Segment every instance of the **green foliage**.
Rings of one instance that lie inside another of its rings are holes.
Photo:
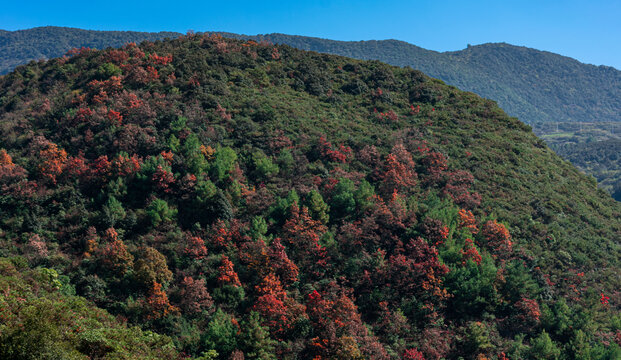
[[[259,313],[253,311],[241,324],[240,328],[243,329],[239,343],[240,347],[244,352],[245,358],[249,359],[266,360],[274,360],[277,358],[274,353],[274,347],[277,342],[270,338],[268,328],[261,325],[262,320],[261,319]]]
[[[235,37],[266,40],[278,44],[284,44],[302,49],[362,59],[373,59],[399,66],[408,66],[464,90],[473,92],[483,97],[495,100],[510,114],[530,123],[538,121],[586,121],[619,120],[621,107],[615,85],[621,76],[621,72],[611,67],[598,67],[581,63],[561,55],[503,43],[491,43],[468,47],[460,51],[440,53],[424,49],[414,45],[394,40],[347,42],[279,34],[252,37],[229,34]],[[344,90],[353,94],[363,93],[368,84],[353,81]],[[378,82],[375,87],[385,85]],[[531,74],[524,78],[523,73]]]
[[[255,216],[252,220],[251,229],[251,234],[253,234],[253,238],[256,239],[260,238],[266,235],[268,231],[268,225],[266,221],[263,217],[259,216]]]
[[[356,208],[356,203],[354,195],[355,185],[352,180],[341,178],[335,187],[334,194],[330,203],[331,215],[334,220],[343,218],[349,215],[352,215]]]
[[[243,288],[238,286],[224,285],[213,290],[213,296],[214,300],[218,303],[224,304],[228,307],[233,308],[237,307],[245,298],[245,292]]]
[[[593,131],[594,134],[589,136],[581,131],[574,134],[570,137],[559,139],[552,134],[544,137],[552,149],[564,158],[568,160],[577,167],[596,178],[599,186],[609,192],[617,201],[621,201],[621,159],[619,155],[621,152],[621,139],[607,131],[610,127],[617,125],[608,123]]]
[[[173,221],[173,218],[177,215],[177,210],[173,208],[169,207],[168,203],[164,200],[160,199],[154,199],[145,210],[153,226],[156,227],[162,223]]]
[[[218,181],[222,181],[230,175],[228,174],[232,171],[237,160],[237,155],[235,151],[229,147],[221,147],[216,150],[215,155],[214,161],[210,165],[210,174],[214,179]]]
[[[208,324],[204,334],[204,338],[203,342],[206,349],[215,350],[223,356],[226,356],[232,352],[237,348],[237,336],[238,328],[233,324],[231,316],[220,309],[218,309],[212,317]]]
[[[470,260],[463,266],[458,266],[450,271],[446,278],[446,287],[453,296],[450,300],[452,306],[451,308],[459,318],[480,317],[484,311],[492,311],[498,302],[498,296],[494,284],[497,270],[490,255],[484,256],[480,266]]]
[[[255,175],[259,181],[265,181],[278,173],[279,169],[278,165],[272,162],[273,161],[262,152],[256,152],[252,154],[252,164],[254,168]]]
[[[320,221],[324,224],[327,224],[329,220],[329,216],[330,208],[324,201],[322,195],[316,190],[311,190],[307,196],[305,203],[309,210],[309,212],[315,219]]]
[[[569,336],[568,332],[573,326],[571,310],[564,299],[561,299],[550,305],[544,305],[542,309],[542,325],[549,333],[561,338],[566,338]]]
[[[535,359],[539,359],[554,360],[559,359],[561,352],[557,345],[553,342],[548,334],[544,330],[539,336],[531,341],[531,348],[530,353],[531,357]]]
[[[0,290],[5,294],[0,300],[0,358],[7,359],[87,359],[91,358],[112,359],[129,359],[137,357],[147,359],[172,359],[178,356],[169,338],[147,331],[143,331],[136,327],[129,328],[104,311],[95,307],[83,298],[64,294],[55,283],[58,273],[49,269],[32,270],[16,269],[7,258],[0,258]],[[49,283],[49,277],[54,279]]]
[[[181,150],[185,157],[185,162],[188,169],[190,173],[195,174],[201,174],[207,171],[209,167],[208,163],[201,151],[201,144],[199,139],[197,135],[191,132],[185,139]]]
[[[466,329],[464,349],[467,353],[474,355],[481,353],[485,353],[489,351],[493,346],[490,341],[489,336],[489,331],[487,328],[486,324],[479,322],[472,322],[468,324]]]
[[[154,33],[123,31],[93,31],[71,28],[46,26],[34,28],[25,31],[11,32],[3,32],[1,36],[3,44],[7,44],[0,52],[0,75],[8,72],[18,65],[24,64],[32,60],[38,60],[42,58],[49,58],[60,57],[72,48],[79,48],[84,47],[100,49],[111,47],[118,47],[131,42],[140,42],[146,40],[154,41],[160,39],[178,37],[179,33],[165,32]]]
[[[292,205],[300,203],[300,198],[294,188],[288,194],[286,198],[279,198],[272,207],[270,207],[269,211],[270,216],[276,223],[281,224],[289,217]]]
[[[363,179],[354,193],[354,199],[358,209],[361,212],[365,212],[370,206],[371,200],[375,194],[375,190],[373,186],[367,181]]]
[[[114,196],[109,196],[108,200],[104,206],[102,211],[103,221],[107,227],[114,227],[118,222],[122,220],[126,217],[126,213],[121,202],[117,200]]]
[[[98,77],[101,79],[107,79],[113,76],[118,76],[122,74],[122,70],[117,66],[111,63],[105,63],[98,68],[97,73]]]

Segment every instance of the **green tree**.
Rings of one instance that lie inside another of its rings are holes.
[[[238,327],[233,322],[232,316],[219,309],[214,313],[205,330],[203,343],[206,349],[215,350],[225,358],[238,347],[237,337]]]
[[[531,341],[531,346],[530,355],[535,359],[555,360],[559,358],[561,354],[561,350],[557,346],[551,339],[549,335],[543,330],[541,334],[536,338]]]
[[[246,359],[269,360],[277,359],[274,353],[274,346],[276,343],[270,336],[268,328],[261,325],[263,321],[258,312],[252,311],[250,314],[241,325],[243,331],[240,337],[240,347],[244,352]]]
[[[256,152],[252,154],[252,164],[254,168],[254,174],[258,181],[265,181],[279,172],[279,168],[277,164],[273,163],[271,159],[262,152]]]
[[[154,199],[149,205],[146,210],[147,214],[149,217],[153,226],[156,227],[162,223],[172,221],[177,214],[177,210],[173,208],[169,207],[168,203],[164,200],[160,199]]]
[[[217,181],[221,181],[225,179],[233,169],[235,164],[237,160],[237,154],[232,148],[228,147],[221,147],[216,150],[213,161],[210,165],[210,176]]]
[[[313,189],[309,193],[306,200],[306,204],[312,217],[317,220],[321,221],[323,224],[327,224],[329,220],[329,215],[330,207],[325,203],[323,198],[317,190]]]
[[[114,196],[109,196],[109,197],[106,203],[103,207],[102,213],[103,221],[106,227],[114,227],[117,223],[125,218],[126,214],[121,202],[117,200]]]
[[[334,194],[330,203],[331,213],[333,215],[333,219],[340,219],[349,215],[353,214],[356,208],[356,202],[354,197],[355,185],[351,179],[341,178],[334,189]]]

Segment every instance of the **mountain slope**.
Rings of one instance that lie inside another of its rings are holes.
[[[589,122],[606,121],[621,121],[621,71],[611,67],[587,65],[571,58],[548,52],[502,43],[494,43],[472,46],[460,51],[441,53],[424,49],[405,42],[393,40],[348,42],[279,34],[246,37],[290,45],[301,49],[347,56],[361,59],[378,60],[397,66],[409,66],[464,90],[474,92],[483,97],[495,100],[508,113],[528,123],[555,121],[567,122],[585,121]]]
[[[17,66],[33,60],[47,59],[61,56],[71,49],[84,47],[102,49],[109,47],[119,47],[131,42],[141,42],[145,40],[151,41],[179,37],[180,33],[166,32],[151,33],[145,32],[119,31],[100,31],[48,26],[16,31],[0,31],[0,75],[5,74]]]
[[[82,49],[67,57],[20,67],[0,80],[0,251],[3,256],[18,257],[30,266],[51,268],[68,277],[77,294],[131,323],[171,336],[178,350],[196,356],[215,350],[220,358],[428,358],[528,358],[582,355],[602,359],[618,357],[621,217],[621,207],[570,164],[556,155],[521,122],[505,114],[496,104],[410,69],[254,42],[225,39],[217,36],[189,35],[178,39],[97,51]]]
[[[395,66],[409,66],[464,90],[474,92],[483,97],[495,100],[508,113],[530,124],[541,122],[588,122],[621,121],[621,71],[611,67],[583,64],[574,59],[548,52],[502,43],[486,44],[469,47],[463,50],[443,53],[427,50],[402,41],[392,40],[347,42],[292,35],[274,34],[250,36],[227,33],[220,33],[227,37],[242,39],[264,40],[279,44],[285,44],[304,50],[321,52],[368,60],[379,60]],[[0,75],[27,61],[61,56],[71,48],[89,47],[94,48],[118,47],[126,43],[175,37],[181,34],[169,32],[151,33],[98,31],[53,27],[44,27],[10,32],[4,31],[0,33]]]

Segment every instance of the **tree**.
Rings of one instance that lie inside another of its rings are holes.
[[[147,312],[145,317],[150,320],[155,320],[160,319],[166,316],[171,313],[177,312],[179,310],[170,304],[168,298],[167,294],[162,290],[162,285],[159,283],[154,281],[151,286],[148,292],[148,295],[144,301],[144,305]]]
[[[222,255],[221,265],[218,269],[219,274],[218,279],[218,283],[226,285],[231,285],[235,287],[240,287],[241,285],[237,273],[235,272],[233,263],[229,259],[226,255]]]
[[[307,312],[311,321],[316,337],[311,340],[310,349],[318,356],[329,358],[346,358],[359,359],[363,358],[384,359],[388,358],[387,354],[375,337],[370,334],[361,319],[356,306],[350,298],[340,290],[335,283],[328,284],[332,293],[321,294],[315,290],[307,295]]]
[[[189,276],[185,276],[180,284],[179,299],[180,299],[179,304],[184,313],[191,314],[197,314],[203,311],[213,311],[214,303],[208,291],[207,291],[205,279],[198,279],[196,280]]]
[[[430,185],[438,185],[442,178],[448,168],[447,159],[442,153],[433,151],[427,151],[421,161],[421,163],[425,173],[425,182]]]
[[[481,265],[482,258],[472,240],[468,238],[465,241],[462,251],[460,250],[462,257],[462,265],[466,265],[467,261],[471,261],[478,265]]]
[[[111,227],[115,226],[118,222],[122,220],[126,217],[126,213],[123,207],[121,202],[117,200],[114,196],[109,196],[108,200],[103,208],[103,220],[107,226]]]
[[[234,166],[237,160],[237,155],[234,150],[228,147],[221,147],[216,150],[214,160],[210,165],[210,176],[218,181],[222,181],[229,176],[230,172],[234,169]]]
[[[133,266],[134,256],[128,251],[127,247],[119,237],[114,228],[109,228],[106,232],[104,239],[108,241],[108,243],[102,247],[98,248],[96,256],[103,266],[112,272],[112,273],[121,277],[125,275]]]
[[[531,348],[530,353],[533,358],[536,359],[554,360],[559,359],[561,352],[560,350],[552,340],[545,330],[543,330],[542,333],[531,341]]]
[[[322,136],[319,140],[320,151],[323,158],[329,161],[344,163],[346,163],[352,151],[350,147],[342,145],[338,146],[333,145]]]
[[[292,328],[295,321],[304,313],[304,308],[288,296],[277,277],[272,272],[262,279],[261,283],[254,288],[258,296],[256,301],[252,309],[260,314],[264,320],[263,324],[267,326],[272,334],[278,339],[282,339]]]
[[[423,353],[419,351],[415,348],[410,348],[412,349],[407,349],[404,353],[402,357],[403,360],[425,360]]]
[[[292,249],[291,253],[295,256],[294,260],[297,265],[301,267],[309,270],[313,269],[317,271],[325,266],[326,262],[326,257],[325,248],[322,247],[319,242],[321,235],[326,232],[327,228],[320,222],[311,218],[307,208],[303,206],[301,210],[295,202],[291,207],[291,216],[282,227],[282,239],[283,243]]]
[[[147,214],[149,217],[153,226],[156,227],[163,223],[172,221],[177,214],[177,210],[173,208],[169,207],[168,203],[164,200],[155,198],[149,205],[146,210]]]
[[[490,220],[483,225],[481,232],[484,242],[484,244],[494,256],[505,258],[510,256],[512,249],[511,235],[505,226],[499,223],[495,220]]]
[[[256,152],[252,154],[252,164],[254,168],[254,173],[256,177],[259,181],[264,181],[275,175],[279,172],[279,168],[277,164],[273,163],[271,159],[261,152]]]
[[[195,236],[187,235],[186,238],[186,244],[183,249],[183,253],[188,256],[194,259],[198,260],[202,259],[206,256],[208,252],[203,239],[199,237]]]
[[[498,295],[494,283],[496,279],[497,270],[491,257],[487,255],[483,258],[480,264],[478,264],[470,258],[466,259],[464,254],[465,263],[452,269],[445,277],[445,285],[452,296],[448,301],[450,306],[446,308],[455,313],[458,318],[477,318],[485,311],[492,311],[496,305]]]
[[[460,209],[458,214],[460,219],[459,226],[459,228],[464,228],[468,229],[471,233],[471,234],[476,235],[478,232],[477,223],[476,225],[476,220],[473,214],[470,210]]]
[[[443,224],[442,220],[434,219],[429,217],[425,217],[419,226],[420,230],[427,240],[429,240],[434,246],[438,246],[444,243],[448,239],[449,233],[449,228]]]
[[[474,356],[478,354],[484,354],[490,351],[493,347],[490,341],[489,336],[489,330],[486,324],[481,322],[475,321],[477,322],[470,322],[467,326],[465,330],[466,334],[465,333],[464,349],[467,354]]]
[[[172,190],[170,187],[175,181],[173,174],[167,169],[162,166],[163,165],[158,165],[156,169],[152,175],[151,180],[155,188],[156,189],[164,193],[168,194],[172,192]]]
[[[230,315],[218,308],[207,325],[203,337],[204,348],[216,350],[221,355],[225,357],[234,351],[238,346],[237,334],[240,328],[234,323],[234,318]]]
[[[62,173],[65,164],[67,160],[67,152],[63,149],[59,149],[59,146],[49,141],[39,152],[39,157],[40,161],[39,168],[42,176],[53,184],[55,184],[58,176]]]
[[[327,224],[329,220],[330,207],[325,203],[323,198],[317,190],[313,189],[308,194],[306,199],[306,203],[308,207],[309,212],[314,219],[319,220],[322,224]]]
[[[330,203],[331,214],[333,215],[333,219],[341,219],[347,216],[352,216],[356,208],[356,204],[354,196],[355,186],[352,180],[344,178],[340,178],[333,191],[332,199]]]
[[[141,248],[139,258],[134,265],[135,276],[143,285],[148,286],[156,282],[165,286],[172,280],[172,273],[168,268],[165,256],[152,247]]]
[[[381,194],[384,199],[388,199],[392,196],[394,192],[400,192],[406,194],[410,192],[412,187],[416,185],[418,176],[415,170],[415,164],[410,153],[405,148],[402,144],[396,144],[393,148],[391,153],[385,158],[383,172],[380,176],[381,184],[379,189]]]
[[[541,312],[538,304],[536,300],[524,297],[514,304],[514,307],[517,313],[514,317],[515,322],[512,326],[521,332],[529,332],[540,324]]]
[[[474,177],[470,172],[463,170],[457,170],[446,174],[446,182],[442,191],[442,194],[447,195],[458,205],[471,209],[480,205],[481,200],[481,196],[477,193],[470,192],[469,189],[474,185]]]
[[[298,279],[298,268],[293,261],[288,258],[285,248],[281,243],[280,239],[276,237],[272,242],[268,250],[268,254],[271,264],[271,268],[284,284],[289,285],[297,281]]]

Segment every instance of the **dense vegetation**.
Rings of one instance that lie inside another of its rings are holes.
[[[70,284],[68,276],[59,276],[55,270],[41,267],[30,270],[25,258],[2,258],[0,262],[0,326],[0,353],[3,359],[91,359],[105,355],[109,358],[120,359],[174,359],[180,357],[170,338],[154,334],[136,327],[129,328],[119,323],[111,315],[88,302],[83,298],[75,296],[75,287]]]
[[[617,359],[621,354],[620,279],[621,206],[569,163],[559,158],[521,122],[506,115],[494,102],[463,92],[414,70],[249,41],[227,40],[217,36],[190,35],[172,41],[136,44],[103,51],[75,50],[67,57],[22,66],[0,80],[0,236],[1,276],[1,302],[10,296],[14,282],[20,282],[32,305],[10,307],[11,318],[0,316],[0,329],[16,329],[32,320],[31,309],[46,326],[32,330],[47,347],[56,340],[73,357],[120,358],[123,350],[147,357],[186,356],[227,359],[364,359],[520,358]],[[76,324],[53,307],[73,306],[89,324],[87,341],[64,330]],[[9,346],[0,346],[0,358],[31,358],[22,350],[36,345],[30,337],[13,335]],[[118,317],[117,322],[85,302],[84,298]],[[174,346],[155,347],[171,337]],[[39,312],[37,303],[51,298]],[[102,335],[102,326],[113,329]]]
[[[227,37],[284,44],[305,50],[334,54],[360,59],[379,60],[395,66],[409,66],[462,89],[496,101],[509,114],[527,123],[556,121],[577,122],[621,121],[621,71],[611,67],[584,64],[574,59],[548,52],[502,43],[494,43],[472,46],[460,51],[442,53],[429,50],[401,41],[392,40],[345,42],[301,36],[278,34],[248,36],[229,33],[221,33]],[[173,32],[148,33],[109,31],[95,31],[55,27],[43,27],[11,32],[0,30],[0,74],[6,73],[18,65],[33,60],[62,56],[70,48],[87,47],[101,49],[121,46],[129,42],[152,41],[181,35]]]
[[[564,142],[550,145],[557,153],[585,172],[594,176],[597,180],[600,187],[610,192],[617,201],[621,201],[621,138],[611,138],[599,141],[583,141],[582,137],[574,135]]]
[[[548,52],[502,43],[491,43],[468,47],[464,50],[440,53],[422,48],[402,41],[392,40],[347,42],[279,34],[271,34],[262,36],[245,37],[290,45],[301,49],[340,55],[361,59],[379,60],[396,66],[409,66],[464,90],[471,91],[483,97],[495,100],[509,114],[527,123],[553,121],[571,122],[582,121],[621,121],[621,72],[613,67],[588,65],[571,58]]]
[[[33,60],[48,59],[63,56],[69,49],[85,47],[99,49],[104,49],[108,47],[119,47],[131,42],[140,42],[146,40],[152,41],[178,37],[181,34],[170,32],[160,32],[156,33],[124,31],[99,31],[49,26],[15,31],[0,30],[0,74],[6,74],[17,66]]]
[[[564,122],[570,126],[580,122],[592,122],[621,121],[621,72],[609,67],[598,67],[582,64],[575,60],[551,53],[505,44],[490,44],[471,46],[462,51],[439,53],[396,40],[346,42],[307,37],[278,34],[250,36],[227,33],[221,33],[224,37],[286,44],[300,49],[341,55],[361,59],[377,59],[393,65],[412,67],[460,88],[497,101],[504,110],[531,125],[547,128],[553,123]],[[27,61],[61,56],[72,48],[90,47],[99,49],[122,46],[126,43],[175,37],[182,34],[164,32],[156,33],[95,31],[68,28],[46,27],[13,32],[0,32],[0,75]],[[580,133],[561,137],[553,131],[539,133],[553,149],[584,171],[596,178],[602,188],[619,198],[617,191],[621,185],[621,177],[618,170],[619,162],[611,163],[601,149],[607,148],[606,152],[614,151],[609,142],[605,144],[583,144]],[[593,146],[601,150],[590,151]]]

